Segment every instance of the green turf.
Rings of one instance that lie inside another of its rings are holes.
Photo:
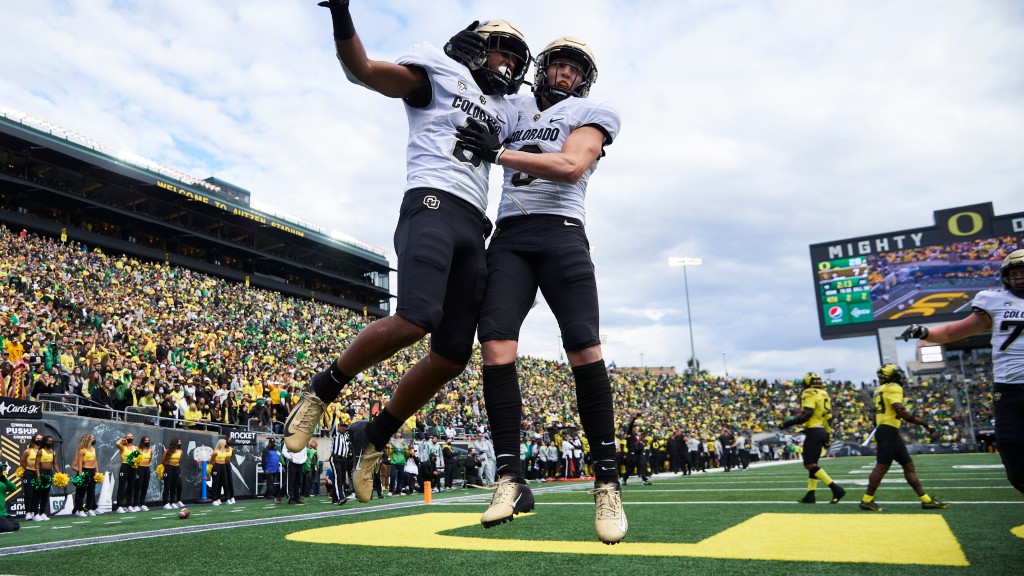
[[[392,533],[367,534],[376,546],[303,543],[284,539],[286,535],[308,529],[439,512],[482,512],[488,499],[486,492],[460,491],[435,495],[435,505],[425,506],[411,496],[336,507],[321,499],[307,499],[305,506],[269,505],[266,500],[242,501],[236,506],[195,506],[190,520],[178,520],[176,511],[155,510],[145,513],[80,518],[59,518],[43,523],[25,522],[20,533],[0,535],[0,572],[25,575],[64,573],[117,575],[162,574],[321,574],[354,572],[361,574],[608,574],[625,575],[660,574],[826,576],[941,575],[949,574],[982,575],[1019,574],[1024,572],[1024,540],[1010,533],[1011,528],[1024,524],[1024,499],[1009,487],[994,455],[915,456],[919,474],[929,494],[954,503],[945,511],[921,510],[911,489],[904,483],[897,465],[876,495],[886,514],[942,516],[971,565],[954,567],[892,564],[890,558],[873,554],[874,543],[858,534],[849,535],[849,545],[863,548],[867,562],[845,563],[814,561],[751,560],[639,555],[595,555],[578,553],[572,542],[594,543],[592,501],[585,483],[536,485],[537,513],[486,531],[476,524],[447,531],[444,535],[478,539],[480,550],[399,548]],[[652,486],[627,485],[623,496],[629,521],[628,543],[697,543],[764,513],[871,515],[857,508],[872,462],[869,458],[848,458],[823,461],[823,467],[850,491],[842,504],[797,505],[806,487],[806,474],[798,463],[733,472],[657,478]],[[514,540],[569,542],[559,553],[502,552],[502,543]],[[124,534],[125,540],[74,547],[84,539]],[[139,533],[180,528],[187,530],[145,539],[127,539]],[[808,558],[818,558],[819,541],[800,542]],[[244,521],[255,521],[253,525],[198,531]],[[11,554],[35,543],[46,548],[22,554]],[[384,511],[379,506],[399,503],[409,507]],[[819,502],[827,499],[828,489],[818,488]],[[794,531],[794,526],[779,525],[782,535]],[[429,532],[429,516],[423,516],[424,532]],[[740,550],[751,543],[737,541]]]

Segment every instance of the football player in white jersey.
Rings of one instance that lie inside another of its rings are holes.
[[[458,129],[460,139],[473,151],[504,168],[504,181],[497,219],[497,230],[487,249],[488,283],[478,331],[483,350],[483,383],[485,400],[497,458],[499,481],[492,503],[480,519],[485,528],[500,524],[533,507],[534,499],[519,470],[517,445],[522,415],[522,403],[515,364],[520,330],[539,288],[559,323],[562,341],[575,380],[579,417],[590,446],[595,475],[596,532],[601,541],[613,545],[624,538],[627,528],[618,479],[612,390],[599,339],[599,307],[595,271],[585,230],[585,197],[588,180],[621,127],[618,113],[606,102],[586,98],[599,73],[590,47],[578,38],[564,37],[553,41],[538,55],[532,96],[514,98],[519,110],[518,122],[510,135],[496,135],[477,122]]]
[[[903,339],[918,338],[927,342],[939,344],[947,343],[990,330],[993,360],[994,398],[994,411],[997,446],[1010,483],[1024,496],[1024,249],[1017,249],[1005,257],[1000,269],[1003,289],[985,290],[978,293],[972,302],[973,313],[958,321],[930,328],[916,324],[909,327],[902,334]]]
[[[331,10],[337,55],[349,80],[389,97],[403,99],[409,122],[407,181],[395,237],[398,266],[397,313],[369,324],[329,368],[313,377],[309,389],[291,411],[285,425],[284,440],[289,449],[305,447],[325,408],[354,376],[431,334],[431,351],[404,374],[385,407],[372,422],[353,422],[348,429],[354,458],[353,489],[359,502],[368,502],[383,449],[395,432],[447,382],[462,372],[470,358],[486,277],[484,242],[491,229],[485,215],[489,164],[457,144],[455,128],[472,119],[505,136],[517,120],[516,108],[506,97],[517,92],[524,79],[531,56],[523,34],[503,19],[477,23],[453,37],[443,51],[422,43],[394,63],[369,59],[353,24],[348,0],[326,0],[318,4]]]

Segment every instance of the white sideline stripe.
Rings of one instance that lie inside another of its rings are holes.
[[[793,487],[781,487],[779,488],[699,488],[690,489],[686,488],[676,489],[645,489],[643,493],[652,492],[667,492],[671,493],[676,492],[753,492],[776,491],[794,491]],[[1000,489],[1015,490],[1012,486],[985,487],[973,486],[943,486],[942,489],[978,489],[982,488],[986,490]],[[892,479],[892,483],[906,483],[902,478],[900,479]],[[629,495],[629,489],[625,492]],[[884,481],[883,479],[883,483],[890,483]],[[856,481],[859,482],[867,482],[865,481]]]
[[[188,533],[207,532],[251,526],[313,520],[318,519],[364,514],[408,508],[413,508],[436,505],[442,503],[455,503],[461,501],[475,504],[472,500],[477,498],[482,494],[474,493],[437,500],[432,505],[426,505],[420,500],[411,500],[380,505],[305,514],[256,519],[152,530],[142,532],[87,538],[71,541],[41,543],[0,548],[0,557],[12,555],[53,550],[56,544],[62,549],[109,543],[162,537]],[[533,489],[534,493],[560,492],[570,490],[573,486],[552,486]],[[23,526],[23,529],[36,528],[40,526]],[[122,521],[113,521],[106,524],[116,524]]]
[[[751,479],[747,481],[728,481],[698,480],[692,481],[684,480],[679,483],[682,485],[705,484],[717,485],[736,484],[748,485],[755,484],[778,484],[802,478],[798,475],[789,475],[784,477],[780,477],[776,480],[764,480],[760,477]],[[1005,482],[1006,480],[1005,475],[991,476],[960,476],[956,475],[946,476],[938,476],[927,474],[927,482],[941,481],[982,480],[998,481]],[[831,476],[837,477],[844,473],[838,472],[830,472]],[[900,468],[891,469],[889,473],[900,473]],[[628,490],[629,485],[625,486]],[[805,475],[802,479],[806,479]]]
[[[741,505],[745,506],[753,504],[768,505],[792,505],[796,507],[804,507],[809,505],[800,503],[795,500],[777,501],[710,501],[688,502],[638,502],[623,500],[623,506],[646,505],[660,506],[667,505],[677,505],[681,506],[702,505]],[[964,505],[1024,505],[1024,501],[947,501],[951,504],[959,506]],[[593,507],[594,503],[584,502],[544,502],[536,504],[537,508],[549,506],[586,506]],[[884,506],[907,505],[920,506],[920,501],[875,501]],[[846,506],[859,504],[857,500],[839,502],[835,505],[824,502],[817,504],[822,507],[841,505]],[[458,503],[451,502],[437,503],[436,501],[434,505],[458,505]]]

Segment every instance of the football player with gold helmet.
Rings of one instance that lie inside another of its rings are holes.
[[[914,324],[902,333],[903,339],[917,338],[927,343],[942,344],[955,341],[990,330],[992,351],[994,411],[997,447],[1011,485],[1024,495],[1024,249],[1016,249],[1005,256],[1000,268],[1001,289],[983,290],[976,295],[971,304],[973,313],[960,320],[932,327]]]
[[[550,42],[537,56],[532,96],[514,97],[519,119],[509,134],[496,134],[483,124],[473,122],[458,129],[460,142],[489,162],[503,166],[505,178],[498,210],[497,231],[487,248],[488,283],[478,331],[483,350],[483,389],[497,457],[499,483],[491,504],[480,520],[485,527],[496,525],[533,506],[533,497],[519,470],[517,444],[523,410],[516,365],[519,332],[539,289],[559,323],[562,341],[575,381],[579,417],[591,450],[594,470],[595,528],[599,540],[612,545],[624,539],[628,523],[622,506],[616,460],[614,415],[611,387],[600,344],[598,290],[585,227],[585,199],[588,181],[620,130],[620,116],[608,102],[587,98],[599,74],[593,50],[583,39],[565,36]]]
[[[504,19],[472,24],[443,50],[426,43],[416,45],[394,63],[369,59],[354,26],[348,0],[324,0],[318,5],[330,9],[337,55],[349,80],[388,97],[402,99],[409,123],[406,184],[395,240],[398,265],[397,307],[394,315],[371,322],[327,369],[313,377],[308,390],[291,410],[285,424],[284,443],[290,452],[304,451],[327,406],[356,375],[431,334],[431,351],[404,374],[386,405],[372,422],[356,421],[348,428],[354,460],[353,489],[360,503],[371,498],[374,472],[379,468],[383,450],[394,433],[445,384],[463,372],[471,356],[475,330],[486,280],[485,239],[491,231],[486,215],[489,165],[457,143],[455,129],[471,120],[487,126],[504,137],[506,128],[515,125],[519,111],[507,97],[518,92],[531,57],[524,35]],[[351,114],[363,113],[353,108]]]

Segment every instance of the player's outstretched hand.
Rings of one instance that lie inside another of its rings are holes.
[[[465,29],[460,31],[453,36],[445,46],[444,50],[447,55],[454,58],[459,61],[472,62],[479,60],[485,54],[487,46],[484,38],[474,30],[479,26],[479,21],[474,21]]]
[[[490,132],[486,125],[475,119],[469,118],[466,125],[456,128],[458,141],[466,148],[490,163],[496,164],[498,159],[505,150],[496,136]]]
[[[322,0],[317,6],[328,8],[331,13],[335,39],[341,40],[347,40],[352,38],[355,34],[354,27],[349,10],[349,0]]]
[[[913,324],[905,329],[901,335],[901,337],[905,342],[912,338],[917,339],[926,339],[929,333],[928,328],[917,324]]]

